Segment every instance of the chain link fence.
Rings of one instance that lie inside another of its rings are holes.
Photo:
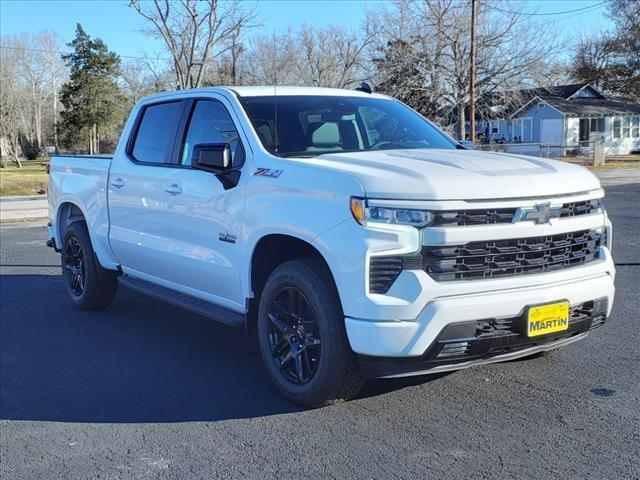
[[[592,165],[604,162],[604,159],[600,160],[599,158],[597,145],[595,141],[583,141],[573,144],[543,143],[503,143],[477,144],[475,148],[478,150],[526,155],[555,159],[588,165]]]

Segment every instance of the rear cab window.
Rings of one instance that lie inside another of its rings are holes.
[[[138,122],[134,140],[129,152],[135,161],[150,164],[161,164],[170,163],[173,143],[184,105],[183,101],[174,101],[148,105],[144,108]]]

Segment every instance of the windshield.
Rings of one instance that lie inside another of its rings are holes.
[[[261,96],[257,97],[241,97],[240,100],[264,148],[273,154],[283,157],[297,156],[306,157],[329,153],[352,152],[378,150],[431,148],[456,149],[456,143],[415,112],[400,102],[390,99],[332,96]]]

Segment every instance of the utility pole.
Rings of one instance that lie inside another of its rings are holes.
[[[471,55],[470,76],[470,107],[469,111],[470,117],[470,141],[475,142],[475,134],[476,130],[475,125],[476,89],[476,26],[477,4],[476,0],[471,0],[471,46],[470,51]]]

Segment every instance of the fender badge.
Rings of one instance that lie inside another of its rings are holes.
[[[235,244],[236,242],[236,235],[227,232],[225,233],[219,233],[219,240],[225,242]]]
[[[260,176],[272,178],[278,178],[283,172],[282,170],[265,168],[257,168],[255,172],[254,171],[254,176]]]

